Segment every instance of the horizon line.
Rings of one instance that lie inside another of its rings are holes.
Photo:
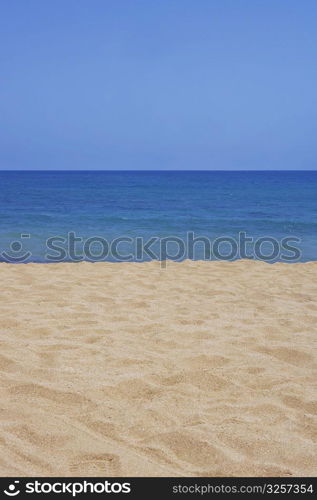
[[[165,169],[0,169],[0,172],[64,172],[317,172],[317,169],[221,169]]]

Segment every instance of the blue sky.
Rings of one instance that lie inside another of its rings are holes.
[[[1,62],[0,97],[0,169],[7,169],[242,169],[316,169],[317,147],[316,135],[317,41],[317,2],[312,0],[113,0],[0,0],[0,54]]]

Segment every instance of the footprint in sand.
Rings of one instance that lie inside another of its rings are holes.
[[[94,455],[92,454],[90,455],[84,455],[80,457],[75,461],[70,464],[69,469],[71,473],[88,476],[116,476],[120,475],[121,466],[119,458],[116,454],[98,454]]]

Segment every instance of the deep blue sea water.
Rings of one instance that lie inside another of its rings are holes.
[[[109,243],[119,237],[131,238],[133,242],[124,241],[119,244],[120,251],[134,260],[149,260],[149,255],[137,256],[135,239],[143,237],[145,242],[152,237],[177,237],[186,240],[188,232],[194,233],[194,237],[203,236],[208,238],[212,244],[219,237],[238,239],[239,232],[244,232],[255,240],[261,237],[274,238],[280,243],[283,238],[297,237],[301,241],[294,245],[300,253],[295,260],[308,261],[317,259],[317,171],[222,172],[214,171],[42,171],[14,172],[1,171],[0,176],[0,252],[2,261],[42,262],[56,260],[69,260],[69,232],[73,233],[83,240],[76,243],[76,255],[87,260],[116,260],[110,255],[105,255],[106,247],[100,240],[87,244],[88,252],[83,252],[83,245],[88,238],[96,237],[105,239]],[[201,243],[196,243],[193,258],[218,258],[212,252]],[[284,250],[275,255],[274,244],[263,241],[262,251],[273,255],[272,261],[284,259]],[[46,238],[58,236],[66,239],[58,241],[58,247],[64,249],[66,254],[59,250],[47,250]],[[219,246],[221,253],[237,259],[231,242],[224,242]],[[169,253],[178,251],[178,243],[168,243]],[[254,255],[253,242],[247,245],[249,257]],[[160,244],[156,241],[153,247],[157,252]]]

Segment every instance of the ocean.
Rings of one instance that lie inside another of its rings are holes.
[[[131,261],[176,259],[216,259],[233,260],[237,258],[263,259],[272,262],[280,261],[291,262],[317,260],[317,171],[86,171],[0,171],[0,260],[6,262],[51,262],[88,260]]]

